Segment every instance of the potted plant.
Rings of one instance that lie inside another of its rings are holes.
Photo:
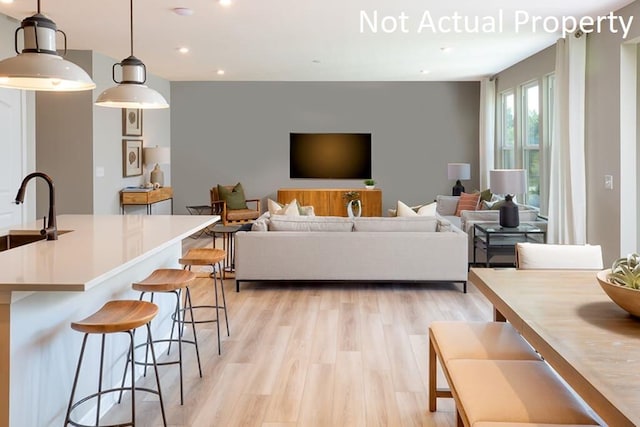
[[[636,317],[640,317],[640,254],[636,253],[632,253],[626,257],[617,259],[612,265],[611,269],[603,270],[597,274],[598,281],[605,292],[617,305]]]
[[[348,191],[343,194],[343,198],[345,201],[348,216],[352,218],[355,217],[359,217],[361,214],[362,204],[361,206],[360,196],[359,192],[355,191]]]
[[[365,181],[364,179],[365,188],[368,189],[374,189],[376,183],[374,179],[366,179]]]

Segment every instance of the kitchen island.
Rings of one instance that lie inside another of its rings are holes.
[[[61,215],[57,217],[59,240],[44,240],[0,252],[0,427],[62,425],[77,361],[82,335],[69,329],[70,322],[84,318],[112,299],[137,299],[139,295],[131,290],[131,283],[145,277],[157,268],[179,268],[177,261],[182,253],[182,239],[216,222],[219,216]],[[122,341],[108,348],[105,369],[108,384],[119,382],[127,343],[123,335]],[[154,333],[167,336],[170,322],[166,314],[172,310],[172,299],[157,298],[155,302],[160,306],[160,314],[154,324]],[[90,376],[97,373],[98,344],[87,349],[86,359],[96,361],[94,365],[85,363],[82,370]],[[11,235],[42,228],[40,221],[12,228]],[[93,379],[79,383],[80,395],[96,386]]]

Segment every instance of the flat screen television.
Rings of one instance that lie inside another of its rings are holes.
[[[290,133],[290,178],[343,179],[366,179],[371,178],[371,133]]]

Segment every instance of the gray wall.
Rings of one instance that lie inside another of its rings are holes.
[[[587,233],[589,242],[603,245],[606,266],[620,255],[620,199],[620,151],[620,46],[623,41],[620,34],[601,33],[589,35],[587,39],[586,119],[587,202]],[[635,2],[616,13],[626,17],[640,15],[640,2]],[[614,191],[605,190],[603,184],[604,174],[611,174],[614,178]],[[630,30],[629,40],[640,36],[640,28],[636,23]]]
[[[498,93],[518,86],[529,81],[542,77],[555,71],[555,44],[498,73],[496,82],[496,90]]]
[[[79,92],[36,92],[36,165],[37,169],[51,176],[55,183],[56,193],[57,214],[88,214],[93,213],[92,163],[93,151],[92,131],[93,121],[91,106],[93,93],[89,90]],[[92,67],[91,53],[87,51],[68,51],[66,58],[78,65],[91,75]],[[37,213],[40,218],[48,212],[48,189],[42,182],[38,182],[38,194]]]
[[[585,143],[586,155],[587,225],[587,242],[602,245],[605,265],[609,264],[620,255],[620,237],[621,231],[620,214],[620,47],[623,42],[621,35],[605,32],[588,34],[587,39],[586,101],[586,139]],[[498,80],[498,90],[503,90],[516,84],[524,82],[541,73],[552,71],[549,67],[552,62],[555,49],[551,47],[500,73]],[[640,2],[635,2],[615,13],[624,17],[640,15]],[[604,174],[614,175],[614,191],[605,190],[603,184]],[[628,41],[640,36],[640,26],[632,26]]]
[[[91,51],[68,51],[67,58],[83,68],[90,74],[97,85],[94,91],[72,92],[68,93],[38,92],[36,98],[36,149],[37,169],[50,174],[56,183],[57,214],[116,214],[120,212],[119,191],[126,186],[136,186],[148,181],[149,173],[145,166],[142,176],[122,177],[122,109],[95,106],[94,101],[102,91],[114,85],[111,75],[112,66],[116,60]],[[125,137],[129,139],[142,139],[144,145],[170,146],[170,109],[143,111],[143,137]],[[161,93],[170,102],[170,82],[152,75],[148,75],[148,85]],[[47,186],[38,182],[38,217],[42,217],[48,209]],[[164,202],[154,206],[153,213],[170,213],[170,202]],[[165,185],[171,186],[171,176],[169,166],[165,164]],[[145,213],[145,207],[127,207],[127,213]],[[96,168],[102,168],[104,175],[97,177]]]
[[[122,139],[141,139],[144,146],[163,146],[170,147],[170,121],[171,109],[153,110],[143,110],[143,132],[142,137],[122,137],[122,109],[101,107],[93,105],[93,137],[94,153],[92,165],[93,169],[94,209],[95,214],[112,214],[120,212],[119,197],[119,191],[125,186],[136,186],[149,181],[149,170],[143,165],[143,176],[123,177],[122,162]],[[111,74],[112,66],[116,61],[112,58],[93,52],[93,78],[97,85],[93,93],[94,100],[106,89],[114,85]],[[162,94],[171,106],[170,82],[150,74],[147,77],[147,85]],[[170,214],[170,202],[163,202],[153,206],[153,213]],[[160,165],[165,173],[165,186],[171,186],[170,165]],[[130,206],[126,208],[127,213],[144,213],[146,209]],[[96,168],[103,168],[104,176],[100,177],[96,175]]]
[[[430,202],[439,194],[449,194],[454,183],[447,180],[446,167],[447,162],[467,162],[472,164],[472,180],[463,183],[469,192],[478,186],[478,142],[479,82],[360,83],[290,82],[171,82],[172,111],[171,115],[172,169],[177,213],[186,213],[185,205],[208,204],[210,187],[219,183],[230,184],[241,181],[249,197],[276,198],[277,189],[283,187],[363,187],[361,180],[302,180],[289,178],[289,132],[372,132],[372,176],[383,191],[383,211],[395,206],[397,199],[412,204]]]

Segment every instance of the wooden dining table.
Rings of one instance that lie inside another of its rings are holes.
[[[597,280],[595,271],[573,270],[526,270],[487,268],[471,268],[468,279],[486,296],[494,307],[495,320],[508,320],[536,350],[609,426],[640,426],[640,319],[633,317],[614,303],[602,290]]]

